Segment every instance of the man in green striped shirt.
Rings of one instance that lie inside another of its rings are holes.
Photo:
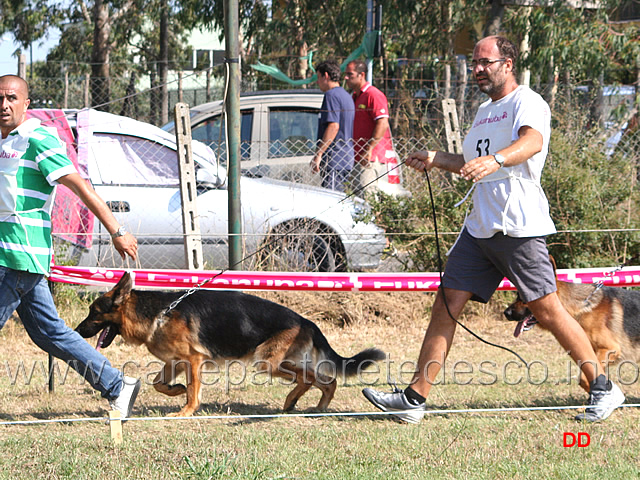
[[[123,258],[128,255],[135,260],[137,253],[137,240],[120,226],[107,205],[78,173],[66,154],[66,149],[54,131],[41,125],[38,119],[26,119],[26,111],[30,103],[27,83],[19,76],[5,75],[0,78],[0,329],[16,310],[30,338],[42,349],[66,362],[79,373],[110,402],[111,407],[125,417],[129,416],[140,386],[140,380],[125,377],[59,317],[45,277],[48,273],[52,255],[51,222],[50,214],[56,184],[63,184],[76,194],[112,235],[114,246]]]

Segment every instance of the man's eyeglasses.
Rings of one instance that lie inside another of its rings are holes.
[[[499,59],[490,60],[488,59],[472,60],[471,63],[471,68],[474,69],[479,65],[483,67],[485,70],[488,66],[498,62],[503,62],[507,60],[506,58],[501,58]]]

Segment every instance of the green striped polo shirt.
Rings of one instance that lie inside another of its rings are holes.
[[[67,156],[66,149],[53,128],[43,127],[38,119],[31,118],[12,131],[5,139],[0,140],[0,265],[13,269],[43,274],[48,273],[52,254],[51,225],[51,212],[57,179],[66,175],[77,171]]]

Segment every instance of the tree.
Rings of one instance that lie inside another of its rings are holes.
[[[33,43],[45,37],[49,29],[57,24],[61,17],[59,11],[56,7],[45,0],[0,0],[0,33],[11,31],[16,42],[26,49],[30,49]]]

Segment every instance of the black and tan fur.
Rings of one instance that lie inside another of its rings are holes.
[[[603,286],[599,288],[592,284],[573,283],[556,280],[558,298],[569,314],[576,319],[587,335],[598,359],[604,368],[623,359],[627,359],[636,362],[640,361],[640,292],[616,287]],[[514,302],[505,309],[504,313],[507,319],[527,324],[530,328],[536,321],[526,304],[518,296]],[[585,377],[581,375],[580,386],[589,393],[589,385]]]
[[[162,312],[183,292],[132,291],[132,280],[126,272],[114,288],[93,302],[88,317],[75,329],[85,338],[91,337],[109,327],[108,334],[103,332],[101,346],[107,347],[119,333],[128,343],[146,345],[149,351],[166,363],[154,381],[155,390],[170,396],[186,393],[187,403],[175,416],[190,416],[199,408],[201,387],[200,375],[203,364],[210,361],[241,360],[273,376],[285,378],[296,385],[284,401],[284,411],[292,410],[301,396],[314,385],[323,392],[317,408],[322,411],[327,408],[334,395],[337,385],[335,375],[348,377],[356,375],[360,370],[385,357],[384,352],[373,348],[365,350],[350,358],[341,357],[332,349],[324,335],[314,323],[285,307],[261,298],[237,292],[200,290],[186,297],[165,316]],[[187,385],[174,384],[175,376],[185,372]]]

